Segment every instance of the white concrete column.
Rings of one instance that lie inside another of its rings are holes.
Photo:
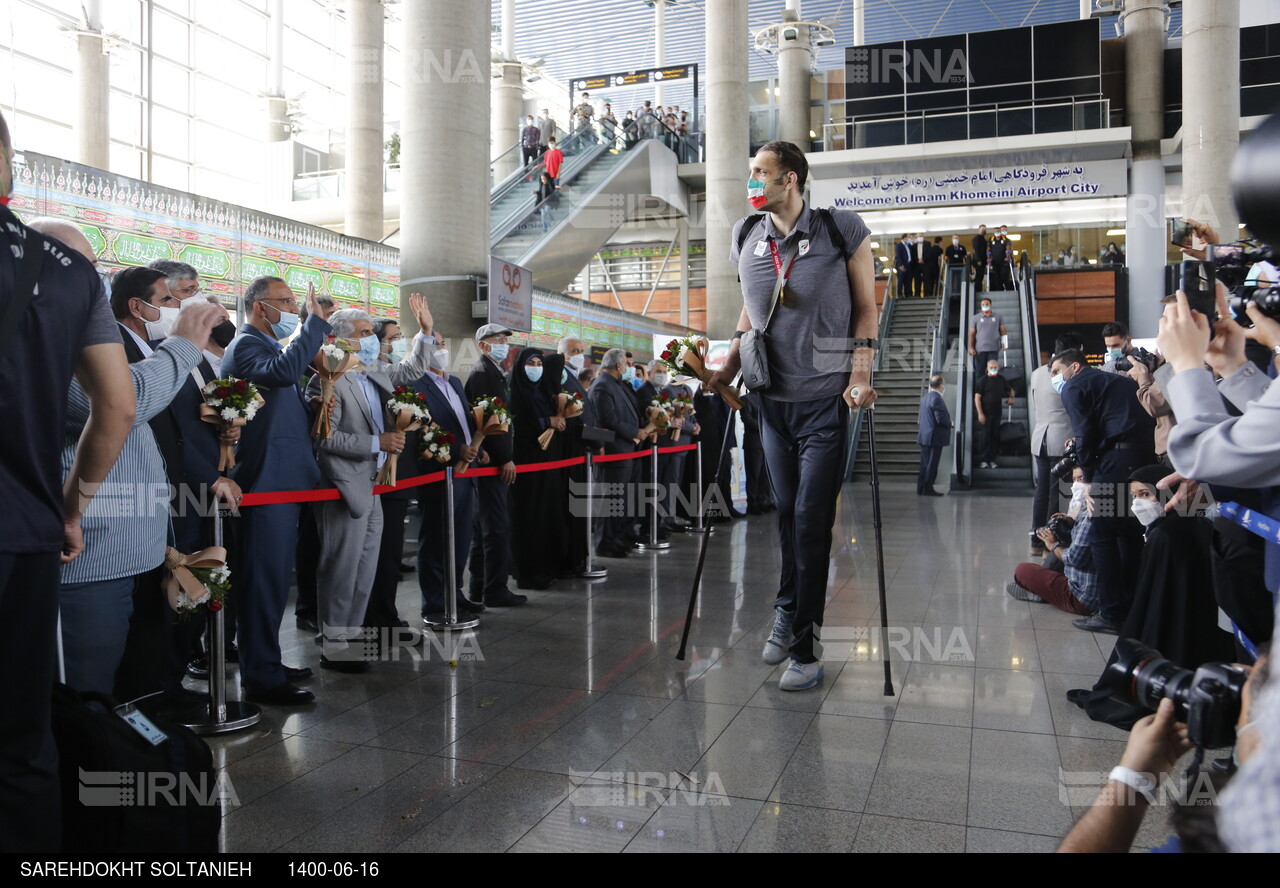
[[[853,22],[853,46],[860,46],[865,45],[866,41],[865,36],[865,24],[864,7],[867,0],[853,0],[852,8]]]
[[[706,0],[707,68],[706,130],[707,134],[706,163],[707,327],[712,338],[730,338],[743,305],[735,267],[729,260],[733,224],[749,212],[746,196],[746,183],[749,173],[748,38],[747,5],[739,0]]]
[[[654,66],[660,68],[666,65],[665,52],[665,18],[666,0],[658,0],[654,4]],[[654,106],[665,106],[665,89],[662,82],[658,81],[654,89]]]
[[[1126,263],[1129,275],[1128,294],[1130,328],[1136,337],[1154,336],[1158,331],[1158,321],[1162,308],[1158,300],[1164,296],[1167,253],[1165,218],[1165,172],[1160,149],[1164,118],[1163,54],[1165,46],[1164,0],[1126,0],[1122,23],[1125,46],[1127,119],[1132,131],[1132,158],[1126,218]]]
[[[519,149],[510,150],[519,143],[522,125],[523,97],[522,66],[516,61],[515,0],[502,0],[502,52],[501,77],[493,81],[492,122],[493,143],[491,149],[491,156],[498,159],[494,165],[495,181],[501,181],[521,167],[522,155]]]
[[[109,60],[102,31],[101,0],[85,0],[83,7],[86,17],[83,31],[76,34],[77,65],[76,72],[76,107],[75,128],[77,143],[76,161],[100,169],[109,169],[110,157],[109,95]]]
[[[681,264],[679,301],[680,325],[687,328],[689,323],[689,290],[690,268],[689,245],[689,224],[687,218],[682,217],[677,220],[678,230],[678,243],[677,247],[680,252]]]
[[[346,139],[346,160],[344,189],[345,217],[344,232],[348,235],[377,241],[383,237],[384,177],[383,97],[384,93],[384,9],[382,0],[347,0],[346,10],[349,33],[348,66],[349,70]]]
[[[283,68],[284,0],[269,0],[268,41],[268,74],[265,94],[266,142],[277,142],[289,140],[292,134],[288,118],[288,104],[284,93]]]
[[[402,5],[404,75],[401,146],[401,192],[413,198],[401,202],[401,316],[407,333],[416,330],[407,302],[409,293],[420,292],[429,299],[435,320],[447,337],[465,336],[478,326],[470,315],[475,289],[470,281],[432,281],[426,279],[462,275],[487,276],[489,244],[490,5],[450,0],[416,0]]]
[[[779,88],[777,138],[797,144],[804,152],[810,149],[810,118],[809,109],[811,85],[811,56],[809,27],[791,23],[802,20],[800,0],[787,0],[783,26],[779,32],[778,50]],[[793,33],[794,39],[785,39]]]
[[[1183,89],[1183,211],[1186,216],[1211,223],[1224,242],[1235,240],[1238,235],[1238,219],[1231,196],[1230,181],[1231,164],[1239,145],[1240,110],[1239,47],[1240,0],[1186,0],[1183,7],[1182,79]]]

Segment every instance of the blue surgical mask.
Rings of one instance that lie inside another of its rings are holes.
[[[299,324],[299,315],[296,313],[285,312],[275,308],[275,306],[268,306],[279,313],[279,319],[271,325],[273,333],[278,340],[283,340],[290,336],[297,328]]]
[[[633,389],[637,390],[644,385],[644,380],[637,377],[631,379],[630,382]]]
[[[543,374],[543,366],[525,366],[524,371],[526,376],[530,382],[535,383],[539,382]]]
[[[1051,377],[1051,384],[1054,389],[1060,396],[1067,381],[1061,374],[1057,376]]]
[[[408,342],[403,339],[392,342],[389,357],[390,361],[394,363],[400,362],[406,357],[408,349]]]
[[[358,346],[358,356],[361,362],[366,365],[371,365],[378,361],[380,354],[381,342],[372,334],[357,340],[347,340]]]
[[[1107,358],[1112,362],[1120,360],[1124,355],[1123,349],[1118,348],[1114,349],[1107,349]]]
[[[493,344],[491,347],[490,356],[495,362],[500,363],[504,361],[507,357],[509,352],[509,344]]]

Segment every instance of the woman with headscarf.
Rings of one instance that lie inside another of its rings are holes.
[[[1129,613],[1118,635],[1139,640],[1182,668],[1193,670],[1206,662],[1230,661],[1235,657],[1231,635],[1219,628],[1210,559],[1212,525],[1202,517],[1166,509],[1156,484],[1170,473],[1164,465],[1156,464],[1137,469],[1129,478],[1130,510],[1144,526],[1146,539]],[[1105,670],[1092,691],[1068,691],[1068,698],[1082,706],[1091,718],[1127,729],[1148,711],[1115,698]],[[1171,496],[1178,490],[1176,485],[1167,495]]]
[[[521,472],[511,489],[513,574],[520,588],[542,590],[552,585],[566,556],[568,528],[562,518],[567,509],[567,485],[564,468],[546,471]],[[565,421],[556,415],[555,397],[563,390],[560,384],[564,363],[563,356],[556,354],[543,355],[538,348],[525,348],[518,355],[512,371],[510,386],[514,459],[518,466],[561,460],[566,444]],[[546,451],[539,446],[538,438],[547,428],[556,430]]]

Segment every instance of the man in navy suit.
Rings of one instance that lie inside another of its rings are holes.
[[[306,298],[307,320],[287,348],[280,344],[298,329],[298,304],[288,284],[278,277],[263,276],[251,282],[243,295],[247,322],[225,351],[221,375],[249,380],[260,387],[265,404],[242,431],[234,476],[243,491],[254,493],[315,489],[321,474],[312,448],[309,416],[297,383],[332,328],[322,315],[312,286]],[[309,676],[310,671],[283,668],[278,636],[294,566],[299,514],[297,502],[253,507],[245,510],[235,586],[239,594],[238,629],[241,681],[246,698],[255,702],[286,705],[309,703],[315,695],[288,683]]]
[[[922,399],[919,411],[919,427],[918,442],[921,448],[920,467],[917,483],[917,494],[927,496],[942,496],[933,488],[943,449],[949,444],[953,423],[943,397],[945,386],[943,376],[935,374],[930,379],[930,389]]]
[[[898,278],[898,294],[899,298],[909,297],[914,273],[914,260],[912,254],[912,248],[909,234],[903,234],[900,241],[895,247],[895,259],[894,263]]]
[[[456,575],[450,583],[446,581],[447,532],[442,523],[447,493],[442,482],[416,487],[421,518],[418,543],[418,574],[422,600],[422,616],[434,622],[442,622],[446,604],[444,593],[446,586],[453,586],[458,613],[478,614],[486,608],[482,603],[469,601],[462,593],[462,579],[472,541],[475,512],[475,479],[454,477],[454,513]],[[487,462],[488,456],[470,444],[475,431],[474,421],[460,380],[448,372],[450,353],[441,334],[433,329],[430,334],[434,341],[429,371],[412,385],[426,398],[432,421],[455,438],[450,461],[455,463],[460,459]],[[414,474],[428,474],[443,470],[444,464],[423,459]]]

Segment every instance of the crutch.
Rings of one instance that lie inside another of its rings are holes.
[[[699,556],[692,585],[688,609],[679,648],[676,654],[676,660],[684,660],[698,593],[703,572],[709,539],[712,535],[709,527],[707,532],[702,534]],[[726,460],[725,453],[736,419],[732,409],[726,421],[724,434],[712,486],[718,489]],[[699,510],[706,508],[702,490],[698,490]],[[736,390],[739,386],[741,378],[741,373],[730,386]]]
[[[887,604],[884,574],[884,562],[881,529],[881,515],[878,470],[875,437],[874,405],[865,409],[868,428],[869,454],[871,469],[871,482],[873,513],[873,523],[875,540],[881,621],[881,644],[884,674],[884,696],[894,696],[895,692],[893,686],[888,652],[887,635],[888,631]],[[861,390],[855,387],[850,391],[854,401],[858,399]]]

